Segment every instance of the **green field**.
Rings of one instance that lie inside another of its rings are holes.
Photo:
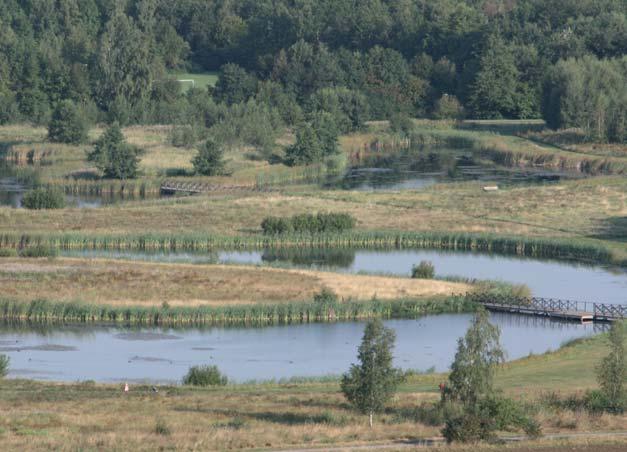
[[[205,73],[172,73],[171,75],[177,80],[181,81],[182,88],[184,92],[193,87],[204,89],[208,86],[214,87],[217,82],[218,78],[218,72],[207,72]],[[182,80],[191,80],[194,82],[186,81]]]

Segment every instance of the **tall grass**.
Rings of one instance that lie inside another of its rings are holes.
[[[364,301],[350,301],[328,300],[322,303],[316,301],[287,303],[222,306],[170,307],[166,305],[158,307],[120,307],[74,302],[56,302],[45,300],[34,300],[30,302],[24,302],[11,299],[0,299],[0,319],[10,322],[56,323],[60,322],[182,326],[225,325],[260,326],[266,325],[348,321],[376,318],[415,318],[427,314],[459,312],[471,312],[478,306],[466,296],[435,297],[431,299],[401,299],[393,301],[383,301],[375,299]]]
[[[613,264],[627,267],[627,260],[617,256],[612,248],[603,242],[572,238],[536,238],[530,237],[448,232],[406,232],[384,231],[378,232],[354,231],[349,233],[264,235],[236,236],[226,236],[199,234],[86,235],[79,233],[45,234],[0,233],[0,248],[24,248],[30,246],[43,245],[66,250],[101,250],[170,251],[209,251],[223,249],[285,248],[290,247],[303,248],[308,247],[390,249],[412,249],[425,248],[446,250],[475,251],[507,255]]]

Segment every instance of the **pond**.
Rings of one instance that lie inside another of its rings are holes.
[[[112,195],[67,194],[65,197],[67,207],[84,208],[93,208],[116,203],[135,200],[148,199],[148,196]],[[7,206],[15,208],[22,208],[22,200],[24,193],[31,188],[29,185],[21,183],[13,177],[0,175],[0,206]],[[160,195],[154,195],[153,198],[158,198]]]
[[[418,190],[437,183],[478,180],[490,185],[509,186],[513,185],[557,183],[561,180],[583,177],[580,173],[536,168],[513,168],[500,166],[476,158],[471,151],[438,149],[434,150],[419,150],[412,149],[389,153],[374,153],[358,159],[351,159],[349,167],[342,176],[331,176],[323,182],[323,186],[328,188],[364,191],[385,191]]]
[[[231,379],[238,382],[342,374],[356,359],[356,351],[363,334],[364,322],[328,323],[252,328],[173,329],[128,329],[109,327],[70,326],[43,330],[8,327],[0,328],[0,352],[9,355],[11,360],[9,377],[62,381],[94,380],[101,382],[179,382],[191,365],[215,364]],[[463,336],[471,320],[471,314],[447,314],[422,317],[417,320],[391,320],[384,323],[396,331],[395,365],[404,369],[446,371],[454,356],[457,338]],[[509,360],[557,349],[566,341],[594,334],[603,325],[564,323],[541,318],[492,314],[492,321],[501,328],[503,345]]]
[[[437,277],[455,276],[474,279],[495,280],[527,285],[535,296],[542,297],[620,304],[627,304],[627,270],[572,262],[542,260],[528,258],[467,252],[434,251],[421,249],[386,250],[313,248],[296,249],[295,248],[246,251],[233,251],[223,250],[212,253],[146,253],[103,251],[65,251],[63,255],[119,258],[186,263],[224,263],[302,267],[352,273],[370,273],[409,276],[413,265],[425,260],[434,263]]]

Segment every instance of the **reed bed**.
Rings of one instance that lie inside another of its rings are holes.
[[[53,187],[57,187],[63,190],[65,194],[72,195],[120,196],[137,196],[141,197],[150,194],[160,194],[161,181],[154,179],[144,179],[128,181],[108,180],[82,180],[52,179],[47,185]]]
[[[79,302],[57,302],[46,300],[36,300],[25,302],[12,299],[0,299],[0,319],[6,322],[17,323],[25,322],[40,323],[80,323],[138,325],[189,326],[218,325],[255,326],[362,320],[373,318],[402,318],[409,319],[431,314],[474,311],[479,306],[464,295],[454,295],[446,297],[435,297],[431,299],[402,299],[391,301],[385,301],[374,299],[366,301],[317,301],[269,304],[256,304],[220,306],[172,307],[168,306],[154,307],[137,306],[133,307],[122,307],[90,304]]]
[[[477,131],[448,128],[431,128],[419,127],[407,136],[385,132],[351,149],[350,153],[353,158],[358,158],[362,153],[381,152],[390,152],[418,147],[437,147],[453,149],[465,149],[473,152],[500,165],[510,167],[542,167],[576,171],[586,174],[594,175],[603,174],[627,174],[627,160],[623,158],[598,156],[537,145],[531,141],[517,136],[509,136],[487,131]]]
[[[498,236],[490,234],[457,233],[453,232],[360,232],[354,231],[349,233],[325,234],[225,236],[200,234],[182,234],[178,235],[156,234],[126,235],[87,235],[79,233],[49,234],[0,233],[0,248],[24,248],[41,245],[66,250],[115,250],[146,251],[212,251],[221,249],[294,248],[306,248],[405,249],[431,249],[484,252],[497,254],[610,264],[627,266],[627,259],[618,256],[610,246],[601,242],[571,238],[540,238],[517,236]]]

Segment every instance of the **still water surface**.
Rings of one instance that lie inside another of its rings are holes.
[[[65,381],[92,380],[103,382],[137,381],[178,382],[192,365],[215,364],[231,379],[237,382],[341,374],[355,361],[357,348],[363,334],[364,324],[359,322],[295,325],[258,328],[223,328],[174,330],[76,326],[41,331],[7,328],[0,329],[0,351],[11,357],[10,377]],[[421,317],[417,320],[391,320],[384,323],[396,331],[395,365],[405,369],[446,371],[454,356],[457,339],[465,333],[471,318],[470,314],[446,314]],[[502,342],[509,360],[557,349],[565,341],[594,334],[599,325],[564,323],[533,317],[492,314],[492,321],[502,329]]]

